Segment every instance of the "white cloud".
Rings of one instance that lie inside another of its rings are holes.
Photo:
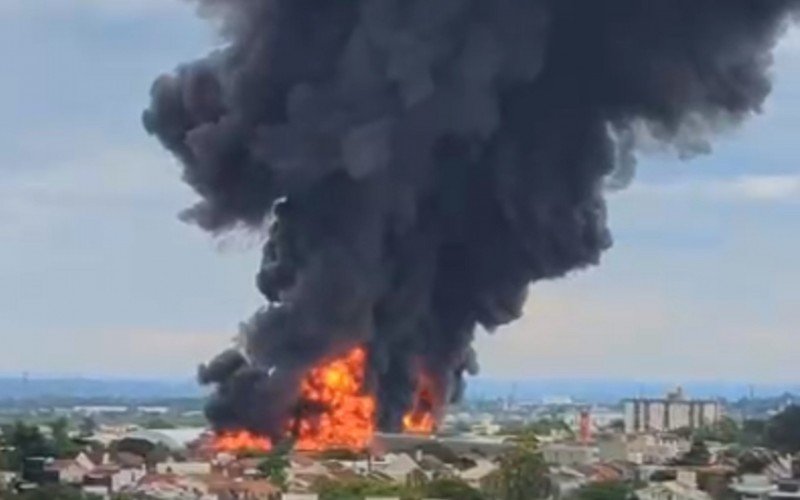
[[[601,377],[629,376],[642,357],[658,349],[659,336],[652,333],[668,330],[669,319],[663,303],[657,296],[643,294],[606,287],[601,291],[591,286],[592,277],[580,276],[575,278],[549,283],[536,284],[522,318],[492,335],[479,335],[476,345],[483,374],[498,377]]]
[[[185,0],[33,0],[1,0],[0,5],[0,17],[9,17],[25,15],[37,17],[57,15],[67,13],[73,13],[80,10],[88,10],[105,15],[132,17],[169,14],[184,11],[189,3]]]
[[[649,285],[618,284],[602,275],[610,276],[606,269],[586,276],[536,285],[524,317],[493,335],[479,335],[476,345],[483,375],[500,378],[567,378],[657,380],[677,383],[696,380],[749,380],[763,382],[789,382],[793,376],[784,369],[800,356],[800,344],[794,341],[798,314],[791,305],[780,306],[777,302],[763,309],[752,305],[733,304],[713,297],[689,297],[677,294],[670,283],[651,279]],[[657,266],[656,262],[634,266],[647,275],[646,265]],[[743,288],[741,296],[748,297],[748,291]]]
[[[59,373],[81,375],[92,373],[113,376],[193,377],[199,364],[210,360],[218,353],[232,345],[232,335],[225,332],[207,332],[140,330],[115,330],[45,331],[28,333],[30,343],[8,341],[0,356],[0,364],[5,372],[22,372],[34,369],[45,374]]]
[[[193,199],[188,189],[179,179],[180,170],[173,158],[155,143],[143,145],[134,140],[130,143],[114,142],[104,137],[82,132],[60,133],[57,140],[41,139],[41,144],[30,146],[46,152],[41,165],[28,166],[26,162],[35,162],[37,157],[21,158],[14,164],[6,165],[7,169],[0,178],[0,212],[14,212],[17,219],[33,212],[52,212],[53,216],[79,206],[99,208],[122,203],[145,203],[160,200],[173,204],[188,203]],[[18,141],[24,143],[24,137]]]
[[[792,203],[800,202],[800,174],[779,174],[775,175],[745,175],[732,178],[713,179],[707,178],[694,178],[687,180],[660,183],[646,182],[636,182],[628,190],[613,194],[620,197],[663,197],[686,198],[700,201],[733,202]]]
[[[728,186],[725,186],[727,192],[735,196],[747,199],[769,201],[797,200],[800,199],[800,175],[775,175],[773,176],[753,176],[743,177],[730,182]]]
[[[788,32],[780,42],[778,48],[778,53],[783,55],[783,53],[792,55],[800,53],[800,27],[795,25],[790,28]]]

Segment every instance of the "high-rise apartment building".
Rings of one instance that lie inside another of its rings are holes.
[[[686,399],[681,388],[661,399],[637,398],[625,400],[623,404],[624,408],[625,432],[630,433],[674,431],[683,428],[694,429],[714,424],[723,417],[722,405],[716,400],[692,400]]]

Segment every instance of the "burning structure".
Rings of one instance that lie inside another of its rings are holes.
[[[182,216],[212,233],[270,225],[256,284],[269,303],[241,327],[241,348],[226,352],[200,369],[200,381],[217,387],[207,406],[207,416],[230,446],[262,446],[292,435],[302,448],[361,447],[375,429],[430,431],[444,406],[462,395],[464,375],[478,370],[471,344],[477,326],[490,330],[519,318],[529,285],[597,262],[610,243],[603,190],[623,186],[632,174],[638,143],[658,141],[681,155],[705,152],[712,133],[757,113],[770,90],[771,50],[799,7],[795,0],[197,0],[200,14],[217,20],[227,45],[156,80],[143,124],[184,164],[184,178],[202,198]]]

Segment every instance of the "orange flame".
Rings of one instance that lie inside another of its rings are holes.
[[[421,375],[418,382],[414,398],[413,407],[403,416],[403,428],[405,433],[424,434],[429,434],[433,433],[436,427],[436,419],[434,413],[434,401],[433,382],[426,375]]]
[[[364,388],[367,354],[365,348],[357,347],[341,357],[311,369],[301,383],[301,414],[288,422],[286,436],[295,438],[295,448],[306,451],[321,451],[334,448],[362,450],[369,444],[375,431],[375,421],[376,402],[372,395],[364,394]],[[256,436],[246,431],[218,435],[213,446],[218,451],[239,452],[250,451],[269,451],[272,446],[268,439]]]
[[[374,397],[364,393],[364,386],[367,354],[364,348],[359,347],[352,350],[344,356],[311,370],[307,375],[301,386],[302,401],[319,408],[320,412],[292,420],[291,426],[296,436],[296,447],[301,450],[318,451],[335,448],[343,448],[359,450],[364,449],[370,442],[375,430],[374,424],[376,405]]]
[[[224,433],[216,436],[213,445],[215,451],[220,452],[238,453],[248,451],[267,452],[273,447],[269,439],[257,436],[246,431],[240,431]]]

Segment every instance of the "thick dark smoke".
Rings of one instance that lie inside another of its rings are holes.
[[[436,381],[441,404],[460,397],[464,373],[478,370],[471,344],[477,325],[490,330],[519,318],[529,284],[596,263],[611,244],[603,194],[610,185],[622,185],[632,173],[636,144],[644,137],[664,143],[682,155],[703,152],[712,133],[756,114],[770,91],[771,51],[799,6],[797,0],[198,0],[201,14],[218,21],[227,46],[156,80],[143,123],[184,164],[184,178],[202,198],[183,217],[214,233],[271,223],[257,284],[270,303],[242,327],[243,352],[229,351],[201,370],[201,380],[219,387],[208,405],[207,415],[219,429],[243,427],[276,437],[296,404],[298,381],[308,366],[358,344],[369,346],[372,390],[379,397],[381,429],[398,429],[421,369]]]

